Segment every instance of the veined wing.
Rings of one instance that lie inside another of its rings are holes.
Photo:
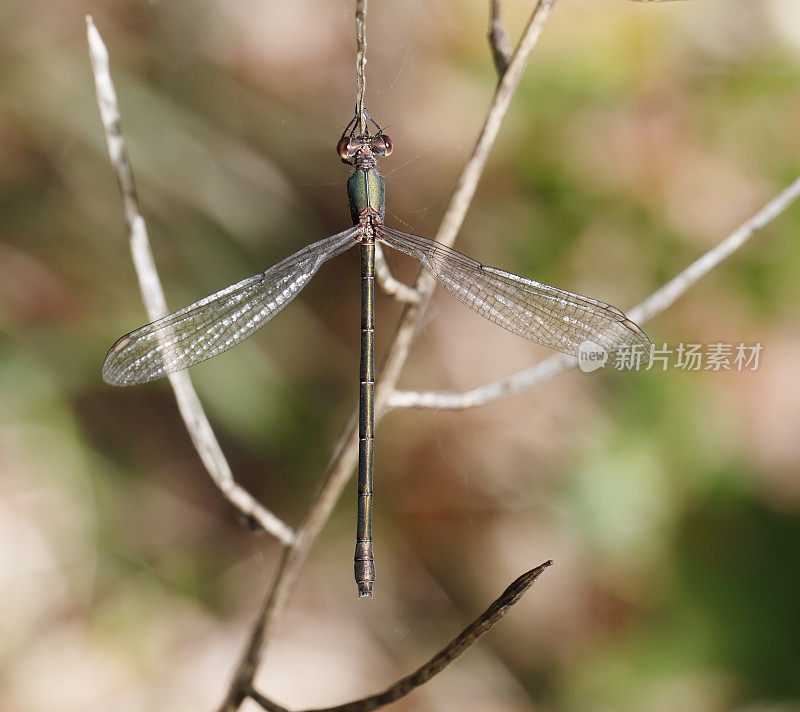
[[[119,339],[108,352],[102,370],[104,380],[113,385],[124,386],[148,382],[207,360],[237,345],[265,324],[295,298],[324,262],[358,243],[358,228],[354,227],[307,246],[264,272],[241,281],[165,317],[133,331]]]
[[[516,334],[564,353],[577,356],[580,345],[588,340],[601,347],[613,358],[622,349],[638,345],[644,358],[649,358],[650,342],[646,334],[617,308],[597,300],[585,297],[484,265],[450,248],[425,238],[383,226],[376,232],[381,242],[418,260],[447,292],[482,316]]]

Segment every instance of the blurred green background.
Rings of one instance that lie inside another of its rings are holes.
[[[0,4],[0,710],[207,711],[220,699],[276,563],[278,545],[249,531],[214,489],[192,449],[165,382],[119,391],[100,382],[100,363],[113,339],[146,321],[127,247],[117,185],[106,154],[86,51],[84,13],[91,12],[108,46],[138,187],[169,303],[176,308],[268,266],[299,248],[347,226],[346,176],[334,150],[354,100],[354,4],[348,0],[86,2],[33,0]],[[377,597],[357,601],[351,573],[356,489],[351,484],[312,554],[258,684],[290,708],[331,705],[382,689],[429,657],[521,572],[551,557],[557,563],[494,631],[441,676],[394,707],[399,710],[703,711],[800,710],[800,330],[800,206],[793,207],[646,328],[655,343],[762,342],[758,371],[566,374],[513,398],[470,412],[393,411],[378,429],[376,480]],[[796,0],[716,0],[652,4],[609,0],[560,0],[519,89],[457,244],[481,261],[629,308],[725,236],[800,173],[800,13]],[[264,504],[294,525],[302,515],[356,401],[358,358],[358,255],[353,251],[326,265],[298,300],[244,346],[193,370],[194,381],[237,476]],[[482,120],[496,78],[485,40],[488,9],[480,0],[370,2],[367,107],[396,142],[386,162],[389,223],[432,236]],[[534,363],[546,354],[437,294],[400,383],[405,387],[464,390]],[[378,296],[377,347],[382,354],[401,308]],[[533,3],[506,2],[505,25],[514,41]],[[391,263],[409,281],[417,267],[400,257]]]

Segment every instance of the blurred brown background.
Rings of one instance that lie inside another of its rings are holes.
[[[209,710],[221,696],[277,560],[276,542],[248,531],[212,486],[189,443],[165,382],[119,391],[100,382],[100,363],[112,340],[145,321],[127,247],[117,185],[106,154],[86,51],[84,13],[91,12],[108,46],[138,186],[169,303],[176,308],[252,273],[349,224],[342,166],[333,149],[354,102],[354,21],[351,1],[31,2],[0,4],[0,709],[11,712]],[[654,343],[762,342],[761,365],[756,372],[569,373],[511,399],[468,412],[397,411],[378,430],[376,480],[377,597],[357,601],[352,575],[355,498],[351,485],[316,547],[258,685],[289,707],[326,706],[380,690],[425,660],[524,570],[552,557],[557,564],[495,630],[442,675],[394,708],[400,710],[697,710],[800,710],[800,404],[798,304],[800,206],[795,206],[646,328]],[[629,308],[721,239],[800,172],[800,12],[795,0],[635,3],[622,0],[560,0],[524,78],[456,246],[484,262]],[[356,252],[327,264],[297,301],[245,345],[194,370],[192,376],[237,475],[260,500],[293,525],[302,515],[357,398],[359,284]],[[370,2],[367,108],[395,140],[395,153],[382,164],[388,187],[388,223],[432,236],[482,120],[496,78],[486,43],[488,7],[480,0]],[[409,388],[466,389],[536,362],[545,352],[493,326],[438,293],[400,384]],[[392,334],[399,306],[378,296],[378,353]],[[533,3],[506,2],[505,26],[514,41]],[[395,271],[411,280],[417,267],[398,257]]]

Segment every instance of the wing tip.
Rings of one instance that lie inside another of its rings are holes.
[[[111,386],[120,387],[129,385],[123,377],[121,372],[114,368],[113,362],[110,357],[113,355],[110,351],[108,356],[107,356],[102,367],[101,374],[103,381]]]
[[[101,374],[103,381],[112,386],[120,387],[128,385],[122,375],[124,371],[120,371],[116,366],[115,361],[132,341],[131,332],[120,337],[110,348],[107,353],[102,366]]]
[[[605,352],[608,361],[614,363],[622,359],[622,363],[636,363],[635,370],[640,370],[647,367],[650,363],[652,358],[652,342],[642,328],[617,308],[608,306],[607,311],[619,317],[613,322],[613,326],[604,331],[600,340],[595,342],[590,335],[586,342],[595,348]],[[579,348],[577,355],[580,361],[582,344]]]
[[[625,317],[620,323],[634,335],[634,340],[647,347],[653,344],[644,330],[640,326],[630,319]]]

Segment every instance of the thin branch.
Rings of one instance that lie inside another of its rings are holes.
[[[399,301],[414,304],[419,303],[420,297],[416,290],[394,278],[390,269],[384,253],[379,243],[375,241],[375,271],[378,283],[386,294],[395,298]]]
[[[507,68],[511,54],[511,46],[502,26],[501,15],[501,0],[490,0],[490,27],[488,38],[493,59],[498,76],[502,77]]]
[[[627,312],[628,316],[638,323],[645,323],[668,308],[702,278],[750,240],[755,234],[769,224],[800,196],[800,177],[798,177],[768,203],[755,215],[642,302]],[[484,405],[529,389],[537,384],[574,367],[577,363],[576,358],[566,355],[557,355],[544,360],[530,367],[465,392],[429,391],[396,391],[391,394],[386,408],[426,408],[456,410]]]
[[[363,134],[366,129],[366,119],[364,110],[365,92],[365,66],[367,61],[366,54],[367,45],[366,40],[366,24],[367,0],[356,0],[356,10],[355,19],[357,39],[356,71],[357,79],[356,113],[357,119],[357,134]]]
[[[800,175],[752,217],[735,230],[717,245],[702,256],[641,303],[627,313],[636,322],[645,322],[666,309],[710,271],[748,242],[750,238],[769,224],[800,196]]]
[[[548,358],[530,367],[465,392],[396,390],[391,394],[387,406],[387,410],[408,408],[446,410],[462,410],[481,406],[519,393],[574,367],[577,363],[576,358],[563,354],[559,354]]]
[[[146,225],[141,213],[131,166],[121,128],[120,115],[116,93],[110,74],[108,52],[89,14],[86,18],[89,49],[99,107],[111,162],[116,172],[121,191],[132,256],[146,310],[151,321],[168,314],[166,301],[149,244]],[[234,480],[231,469],[221,449],[187,373],[184,371],[170,375],[169,379],[181,414],[194,446],[212,480],[231,504],[251,523],[256,524],[285,544],[292,542],[295,534],[287,525],[260,504]]]
[[[232,712],[240,704],[243,692],[252,686],[253,677],[277,622],[281,619],[309,552],[351,476],[357,462],[358,446],[356,413],[341,436],[325,474],[322,486],[297,530],[295,541],[288,546],[264,603],[253,626],[248,646],[233,677],[227,696],[219,712]],[[437,240],[449,246],[453,243],[470,205],[489,153],[531,53],[536,45],[556,0],[539,0],[505,73],[495,90],[475,146],[462,172],[436,236]],[[385,414],[389,395],[393,392],[406,359],[412,338],[429,302],[435,281],[422,271],[416,280],[416,290],[420,295],[419,304],[406,304],[376,384],[376,422]]]
[[[493,627],[530,588],[545,569],[552,565],[552,560],[546,562],[520,576],[474,621],[440,651],[415,671],[392,685],[381,693],[337,706],[310,710],[305,712],[370,712],[400,699],[427,682],[457,658]],[[269,712],[289,712],[250,687],[246,694]]]
[[[268,712],[290,712],[289,710],[267,698],[250,686],[245,692],[245,697],[249,697],[253,700]]]

